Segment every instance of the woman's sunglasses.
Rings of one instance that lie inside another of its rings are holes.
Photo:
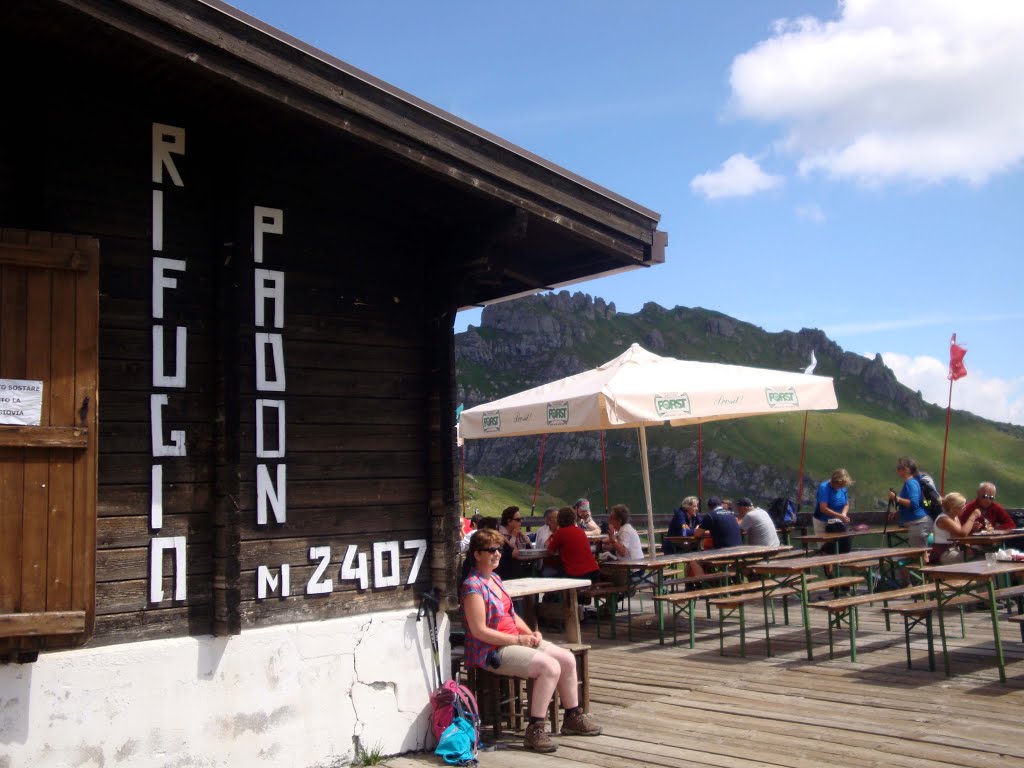
[[[494,548],[489,548],[479,549],[475,551],[482,552],[492,553],[497,553],[501,552],[501,547],[492,547]]]

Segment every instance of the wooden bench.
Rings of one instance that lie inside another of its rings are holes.
[[[495,739],[500,739],[505,729],[519,731],[524,729],[529,715],[529,703],[533,690],[533,680],[502,675],[488,669],[466,668],[466,684],[475,695],[480,709],[481,729],[490,726]],[[578,702],[585,712],[589,712],[590,696],[589,671],[589,645],[564,643],[557,644],[571,651],[576,659],[578,693]],[[552,734],[560,729],[561,703],[556,688],[549,706],[548,713]]]
[[[932,616],[938,608],[938,602],[934,600],[924,600],[913,603],[883,607],[885,614],[895,614],[903,617],[908,670],[912,668],[910,644],[910,631],[924,622],[927,642],[929,670],[936,671]],[[1011,622],[1022,622],[1022,600],[1024,600],[1024,585],[1016,585],[994,591],[997,600],[1017,600],[1018,614],[1007,616]],[[943,606],[953,606],[959,608],[961,623],[961,637],[966,637],[963,611],[966,606],[984,604],[984,600],[973,595],[962,595],[946,601]],[[1021,627],[1022,641],[1024,641],[1024,623]]]
[[[672,592],[677,592],[676,588],[681,586],[685,587],[692,584],[700,584],[727,581],[733,576],[729,571],[723,571],[721,572],[712,572],[706,573],[700,576],[678,577],[665,578],[662,582],[662,587],[668,589]]]
[[[637,584],[617,585],[606,582],[597,582],[593,586],[578,590],[577,594],[579,598],[585,598],[593,600],[597,614],[597,625],[596,629],[597,637],[601,639],[602,609],[610,620],[610,639],[616,639],[617,611],[617,601],[624,596],[627,606],[627,639],[632,642],[632,621],[631,600],[637,589]]]
[[[673,612],[673,645],[677,645],[678,639],[677,619],[679,615],[683,613],[687,614],[689,622],[689,648],[695,648],[695,609],[697,600],[706,599],[739,593],[749,594],[755,591],[760,592],[760,584],[748,583],[741,584],[712,586],[702,589],[664,595],[655,596],[655,600],[672,606]]]
[[[740,593],[734,596],[709,600],[709,605],[716,607],[719,611],[720,654],[724,656],[724,620],[738,610],[740,621],[740,655],[745,658],[745,606],[751,603],[762,602],[764,597],[760,584],[754,592]],[[860,577],[839,577],[812,582],[808,576],[807,595],[830,590],[837,595],[838,590],[862,584],[864,580]],[[799,590],[787,587],[774,590],[771,594],[771,598],[782,597],[785,601],[790,596],[799,595]],[[765,630],[769,656],[771,655],[769,627],[766,621]]]
[[[891,600],[934,594],[935,587],[929,583],[890,591],[871,593],[809,604],[809,608],[828,612],[829,658],[834,658],[834,643],[833,628],[839,628],[844,620],[848,623],[850,638],[850,657],[852,662],[856,662],[856,647],[857,611],[860,606],[881,602],[885,605]],[[886,613],[886,630],[890,629],[889,615]]]
[[[1019,614],[1008,617],[1010,621],[1016,623],[1020,625],[1021,637],[1021,642],[1024,643],[1024,615]]]

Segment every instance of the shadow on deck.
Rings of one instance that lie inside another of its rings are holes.
[[[773,658],[766,658],[762,619],[748,620],[747,658],[739,658],[738,624],[727,623],[725,656],[720,656],[717,620],[697,619],[695,649],[688,649],[685,627],[680,633],[680,646],[659,645],[652,615],[634,617],[634,643],[627,643],[622,625],[616,641],[595,639],[593,624],[584,624],[585,641],[591,643],[591,712],[605,730],[598,738],[555,737],[560,749],[549,756],[523,751],[520,735],[512,734],[493,750],[479,753],[480,764],[486,768],[589,765],[603,768],[721,766],[785,766],[794,768],[894,766],[905,768],[1024,766],[1024,650],[1017,625],[1001,622],[1008,683],[999,684],[989,616],[983,612],[968,612],[966,638],[959,638],[959,621],[951,632],[952,677],[942,673],[941,648],[936,640],[938,671],[928,672],[924,633],[915,634],[912,649],[914,669],[908,671],[901,624],[886,632],[879,608],[862,609],[857,643],[858,661],[850,664],[846,637],[837,637],[836,658],[830,662],[824,616],[812,616],[815,660],[807,661],[798,612],[793,625],[772,627]],[[413,755],[388,759],[391,768],[443,764],[434,755]]]

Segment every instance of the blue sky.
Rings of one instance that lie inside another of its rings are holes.
[[[1024,4],[1016,0],[849,0],[843,4],[821,0],[678,2],[674,0],[519,0],[515,3],[404,0],[236,0],[237,7],[408,92],[661,213],[669,239],[666,265],[582,284],[574,288],[615,302],[619,311],[635,312],[646,302],[712,308],[772,331],[820,328],[849,352],[881,353],[900,379],[935,403],[946,404],[948,347],[952,332],[967,349],[968,376],[954,385],[953,405],[998,420],[1024,424],[1024,214]],[[479,321],[479,311],[460,314],[457,330]]]

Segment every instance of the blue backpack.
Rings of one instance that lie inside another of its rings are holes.
[[[790,499],[782,497],[778,497],[771,502],[766,510],[777,528],[789,528],[795,526],[797,522],[797,508],[794,502]]]

